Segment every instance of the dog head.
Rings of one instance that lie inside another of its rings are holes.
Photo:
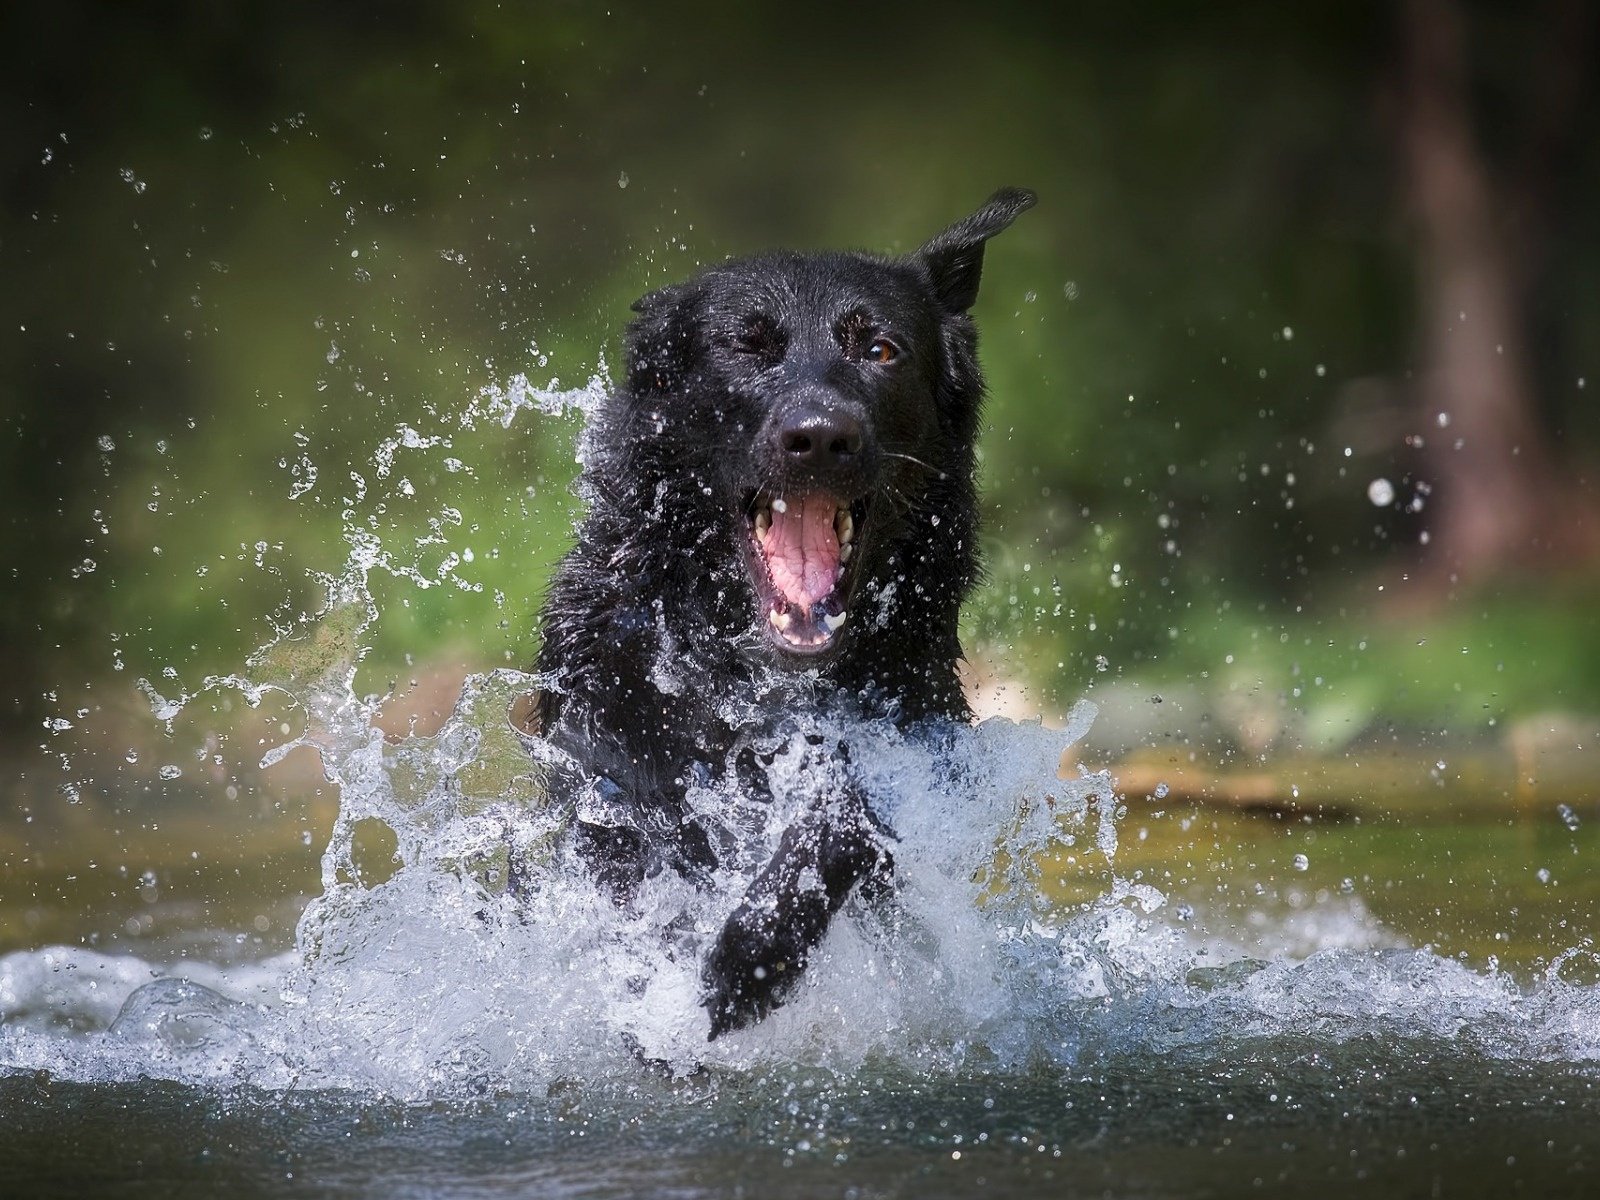
[[[812,666],[834,658],[871,628],[920,620],[941,627],[920,631],[953,644],[955,613],[977,573],[973,452],[982,389],[970,310],[978,293],[985,243],[1035,202],[1029,191],[1003,188],[978,210],[906,257],[890,258],[860,253],[773,253],[727,262],[637,301],[627,340],[627,380],[610,420],[626,426],[612,442],[628,449],[606,472],[630,476],[635,505],[651,505],[660,534],[692,559],[714,594],[701,594],[696,616],[723,637],[754,638],[765,656],[784,666]]]

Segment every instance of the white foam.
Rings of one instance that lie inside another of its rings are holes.
[[[1508,1059],[1590,1062],[1600,1059],[1600,988],[1566,981],[1564,958],[1529,986],[1403,945],[1352,896],[1234,924],[1218,913],[1173,923],[1158,889],[1116,876],[1115,788],[1106,776],[1058,777],[1064,750],[1088,730],[1092,709],[1076,709],[1063,732],[996,717],[930,745],[894,731],[814,723],[774,747],[772,804],[711,785],[690,789],[690,806],[724,829],[737,851],[704,890],[667,874],[646,883],[633,915],[618,911],[584,873],[551,856],[565,815],[543,802],[542,775],[560,756],[510,728],[507,705],[539,680],[511,671],[470,678],[455,712],[437,735],[387,741],[353,683],[373,610],[367,576],[376,569],[432,587],[455,569],[453,559],[429,575],[390,557],[373,532],[351,521],[345,570],[325,580],[329,602],[320,620],[285,629],[239,673],[205,679],[199,690],[234,689],[253,705],[270,689],[289,695],[302,714],[301,732],[267,757],[315,747],[342,803],[322,864],[323,893],[304,910],[294,953],[254,963],[160,962],[54,946],[0,957],[0,1066],[90,1081],[156,1078],[270,1088],[341,1088],[423,1098],[638,1077],[633,1047],[677,1072],[748,1073],[797,1064],[849,1074],[891,1062],[916,1075],[972,1067],[1061,1069],[1120,1055],[1238,1055],[1241,1045],[1290,1038],[1314,1049],[1357,1039],[1425,1038]],[[852,769],[895,832],[896,891],[884,902],[847,904],[792,999],[766,1021],[708,1044],[698,973],[704,951],[790,819],[839,784],[836,765],[806,750],[805,732],[851,739]],[[607,391],[603,368],[583,389],[533,388],[524,377],[481,394],[460,420],[511,422],[520,411],[595,413]],[[1038,865],[1045,854],[1111,881],[1104,895],[1079,908],[1049,902]],[[446,438],[403,426],[375,454],[374,478],[389,479],[404,457],[444,451]],[[508,848],[536,865],[526,896],[507,894]],[[382,826],[392,835],[398,865],[372,861],[362,844]],[[192,696],[170,699],[145,685],[154,716],[170,723]]]
[[[503,891],[504,847],[546,845],[560,818],[545,806],[503,799],[511,775],[533,780],[549,750],[522,742],[504,721],[508,701],[537,680],[505,671],[470,680],[455,714],[436,736],[386,743],[353,700],[309,705],[325,722],[308,733],[342,792],[342,812],[324,861],[325,892],[305,910],[296,953],[254,964],[158,963],[56,947],[0,958],[0,1064],[92,1081],[154,1076],[198,1084],[347,1088],[412,1098],[547,1087],[559,1080],[606,1080],[638,1072],[627,1043],[682,1074],[809,1064],[846,1074],[886,1060],[916,1071],[1048,1063],[1060,1068],[1121,1055],[1228,1054],[1255,1039],[1296,1038],[1322,1047],[1357,1038],[1433,1039],[1503,1058],[1584,1061],[1600,1059],[1600,991],[1551,977],[1529,987],[1396,942],[1353,897],[1335,897],[1278,923],[1208,932],[1205,917],[1173,925],[1156,888],[1123,880],[1083,909],[1054,910],[1043,898],[1033,863],[1062,836],[1109,850],[1115,842],[1102,779],[1058,780],[1056,764],[1091,714],[1079,712],[1067,733],[995,718],[932,747],[887,729],[854,733],[854,761],[899,837],[894,851],[900,887],[888,902],[847,904],[793,999],[768,1020],[708,1045],[699,994],[699,959],[748,877],[730,868],[704,891],[666,874],[646,884],[634,918],[619,912],[581,872],[548,862],[524,899]],[[718,813],[746,848],[740,862],[758,862],[799,807],[833,784],[827,764],[806,760],[802,730],[774,761],[774,782],[785,799],[770,806],[704,787],[690,797],[703,813]],[[393,830],[401,866],[383,880],[362,879],[357,842],[371,820]],[[1270,961],[1245,955],[1272,943]]]

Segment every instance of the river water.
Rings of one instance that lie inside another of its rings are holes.
[[[241,953],[234,929],[170,929],[165,953],[56,945],[0,957],[0,1182],[7,1194],[658,1195],[1205,1195],[1366,1192],[1377,1195],[1592,1195],[1600,1098],[1600,988],[1588,939],[1600,890],[1589,827],[1568,807],[1512,831],[1497,817],[1449,823],[1275,820],[1147,799],[1127,810],[1103,776],[1057,779],[1057,762],[1090,713],[1063,732],[995,719],[937,754],[886,732],[876,748],[880,789],[902,835],[899,896],[888,906],[848,908],[795,1000],[763,1024],[707,1045],[692,952],[735,896],[660,881],[630,918],[554,861],[530,898],[497,888],[498,848],[548,834],[548,813],[496,800],[531,759],[503,715],[529,678],[509,672],[471,680],[455,717],[434,737],[384,740],[352,697],[323,706],[320,743],[343,798],[319,893],[304,902],[294,948]]]

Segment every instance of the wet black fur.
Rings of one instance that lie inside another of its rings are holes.
[[[572,847],[623,904],[645,876],[666,867],[694,878],[716,865],[723,848],[684,809],[686,783],[742,763],[740,786],[764,785],[751,747],[804,711],[911,725],[970,717],[957,677],[959,608],[980,574],[973,458],[982,392],[972,318],[986,241],[1033,203],[1032,193],[1009,188],[912,255],[894,258],[858,253],[773,253],[721,264],[639,300],[627,337],[626,379],[604,405],[587,434],[583,484],[590,507],[574,547],[557,570],[544,610],[537,668],[554,682],[539,698],[543,734],[583,765],[589,801],[573,824]],[[798,397],[863,413],[868,445],[835,490],[860,490],[871,510],[858,544],[851,615],[835,652],[819,660],[796,660],[772,645],[744,558],[748,499],[755,489],[805,485],[773,457],[771,423]],[[704,977],[712,1036],[759,1019],[791,989],[834,914],[855,886],[888,874],[890,837],[872,818],[867,798],[847,785],[790,827],[706,958]],[[888,367],[863,359],[859,339],[876,333],[892,338],[902,354]],[[848,746],[818,747],[815,753],[848,758]]]

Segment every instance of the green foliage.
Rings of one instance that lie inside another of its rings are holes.
[[[373,688],[442,653],[485,667],[528,662],[542,580],[571,533],[574,419],[521,413],[511,425],[467,420],[483,389],[521,374],[574,387],[616,357],[629,299],[702,263],[777,243],[908,250],[1003,182],[1035,187],[1042,203],[992,247],[978,313],[992,395],[983,458],[994,576],[970,623],[1017,670],[1070,694],[1093,679],[1101,655],[1115,671],[1190,676],[1245,643],[1275,679],[1294,663],[1348,683],[1381,675],[1373,703],[1441,714],[1542,704],[1541,671],[1561,704],[1600,703],[1600,656],[1561,652],[1583,599],[1457,603],[1429,627],[1385,623],[1372,582],[1406,570],[1427,516],[1371,506],[1366,484],[1383,475],[1409,499],[1416,465],[1397,400],[1411,365],[1410,262],[1376,81],[1393,57],[1386,5],[1217,13],[1161,4],[1115,20],[1100,11],[905,9],[842,25],[818,10],[507,6],[477,1],[448,7],[403,3],[373,17],[309,6],[193,7],[168,25],[121,9],[18,13],[37,56],[9,73],[13,174],[0,241],[8,282],[0,306],[9,589],[0,618],[15,660],[5,705],[24,732],[123,666],[129,676],[226,672],[323,599],[311,572],[339,573],[351,528],[376,537],[391,557],[374,575]],[[1540,344],[1552,422],[1592,438],[1592,408],[1570,384],[1595,358],[1593,223],[1573,222],[1549,294],[1573,296]],[[399,450],[383,476],[374,455],[404,427],[443,444]]]

